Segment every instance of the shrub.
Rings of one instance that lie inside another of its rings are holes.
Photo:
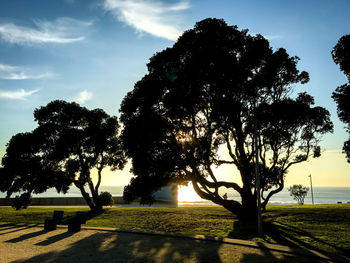
[[[99,196],[100,200],[102,206],[112,206],[114,204],[114,200],[112,196],[109,192],[101,192]]]

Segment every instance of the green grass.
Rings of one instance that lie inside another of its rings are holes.
[[[112,208],[105,209],[102,213],[89,215],[87,226],[108,227],[123,229],[159,232],[168,232],[185,234],[237,238],[248,240],[259,241],[312,249],[324,252],[328,252],[350,256],[350,204],[337,204],[333,205],[269,206],[264,214],[264,239],[256,236],[255,226],[243,224],[233,215],[223,208],[219,207],[180,207],[176,208],[156,207]],[[0,223],[42,223],[46,217],[52,217],[52,212],[58,208],[33,207],[24,210],[16,211],[11,208],[1,207],[0,212]],[[83,208],[59,208],[65,211],[64,216],[64,225],[77,211],[88,210]]]
[[[350,204],[337,204],[333,205],[321,205],[285,206],[280,208],[277,206],[268,207],[268,211],[265,215],[265,227],[268,235],[265,239],[272,239],[268,241],[287,245],[296,246],[350,256]]]

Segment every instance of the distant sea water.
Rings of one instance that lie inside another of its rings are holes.
[[[339,202],[345,203],[350,202],[350,187],[313,187],[313,195],[315,204],[333,204]],[[286,187],[282,191],[271,198],[269,204],[274,205],[282,205],[295,204],[297,203],[290,194]],[[310,189],[304,201],[305,204],[312,204],[312,198],[311,191]]]
[[[314,203],[317,204],[334,204],[338,202],[346,203],[350,201],[350,187],[313,187]],[[269,204],[272,205],[292,205],[297,203],[290,194],[286,187],[279,193],[275,195],[270,199]],[[74,187],[70,187],[72,188],[65,194],[58,194],[55,189],[50,189],[44,193],[33,196],[36,197],[80,197],[81,195],[80,190]],[[124,187],[122,186],[101,186],[99,191],[105,191],[109,192],[114,196],[122,196]],[[189,200],[186,202],[179,202],[179,205],[216,205],[209,201],[203,199],[199,201],[193,201]],[[308,194],[305,199],[305,204],[312,204],[311,190],[309,190]],[[240,200],[239,195],[234,193],[228,193],[228,199]],[[0,192],[0,197],[5,197],[7,194]]]

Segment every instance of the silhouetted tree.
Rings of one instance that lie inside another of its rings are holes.
[[[309,188],[308,187],[304,187],[300,184],[298,185],[294,184],[294,185],[288,188],[288,192],[289,191],[291,196],[293,196],[293,199],[297,201],[299,205],[303,205],[304,204],[304,200],[309,190]]]
[[[327,110],[321,107],[312,107],[314,99],[306,93],[301,93],[294,98],[290,97],[293,83],[306,83],[309,79],[307,72],[299,72],[296,68],[298,57],[290,57],[283,48],[273,51],[266,39],[262,35],[252,36],[245,30],[239,31],[236,26],[228,26],[223,20],[207,19],[196,24],[194,28],[185,32],[172,47],[154,55],[148,64],[148,72],[124,98],[121,108],[121,120],[124,126],[122,137],[127,156],[132,158],[133,172],[135,176],[124,190],[124,199],[131,200],[139,196],[147,199],[154,191],[171,182],[181,183],[192,182],[194,189],[199,196],[220,205],[243,218],[256,216],[256,201],[254,163],[255,150],[252,143],[255,125],[258,131],[258,146],[263,205],[265,207],[271,196],[281,191],[284,186],[284,178],[288,168],[293,165],[307,160],[312,153],[317,158],[320,154],[319,142],[321,135],[332,130],[332,124]],[[218,181],[215,172],[215,166],[230,165],[238,169],[237,173],[232,167],[232,181]],[[219,187],[236,190],[241,196],[241,200],[224,199],[219,193]],[[237,183],[240,177],[242,184]]]
[[[56,100],[34,111],[34,116],[39,125],[35,130],[29,133],[20,133],[12,137],[7,146],[6,153],[2,160],[3,167],[0,172],[0,191],[7,191],[7,197],[18,191],[22,196],[17,196],[16,205],[17,209],[27,206],[30,201],[31,194],[43,193],[49,188],[55,187],[58,192],[66,193],[72,183],[80,190],[86,202],[92,210],[99,210],[103,208],[98,192],[102,176],[102,171],[107,165],[113,170],[123,168],[126,160],[124,153],[121,149],[121,143],[117,136],[119,127],[117,117],[111,117],[100,109],[89,110],[74,103]],[[97,169],[97,183],[93,184],[91,174],[93,168]],[[88,186],[91,195],[85,190],[84,186]]]
[[[332,53],[333,59],[335,63],[340,65],[340,68],[348,78],[348,83],[340,86],[334,91],[332,97],[337,104],[337,109],[338,115],[341,121],[346,124],[346,129],[349,134],[350,132],[350,72],[350,35],[345,35],[341,37],[336,45],[333,49]],[[343,150],[346,154],[348,162],[350,162],[350,138],[344,142]]]

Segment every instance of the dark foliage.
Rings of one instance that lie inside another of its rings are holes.
[[[348,78],[349,80],[350,78],[350,35],[343,35],[338,41],[338,42],[332,51],[332,55],[334,62],[340,66],[340,68]]]
[[[116,117],[111,117],[100,109],[89,110],[76,104],[56,100],[34,111],[34,116],[39,125],[36,129],[29,133],[20,133],[12,137],[7,146],[6,153],[2,160],[3,167],[0,171],[0,191],[7,191],[8,198],[15,192],[22,193],[22,197],[17,198],[16,208],[20,207],[22,201],[22,207],[26,207],[31,198],[24,198],[34,193],[43,193],[49,188],[55,187],[58,192],[66,193],[72,183],[79,188],[85,200],[92,210],[98,210],[102,208],[99,197],[98,191],[101,181],[102,171],[107,165],[112,169],[120,169],[124,166],[126,159],[120,145],[120,141],[117,136],[119,124]],[[96,168],[98,178],[95,186],[92,181],[90,172],[91,168]],[[84,186],[88,186],[92,197],[86,191]]]
[[[100,202],[102,206],[112,206],[114,204],[114,200],[112,196],[109,192],[101,192],[99,196]]]
[[[333,93],[332,97],[337,104],[337,110],[340,120],[346,124],[346,129],[350,134],[350,72],[350,35],[345,35],[340,38],[336,46],[333,48],[332,55],[334,62],[339,65],[341,69],[347,77],[349,82],[345,84],[338,87]],[[343,150],[346,154],[348,162],[350,162],[350,138],[344,143]]]
[[[195,190],[201,197],[212,201],[245,218],[255,216],[256,210],[256,193],[254,189],[254,152],[252,142],[255,125],[259,131],[258,144],[263,206],[264,208],[272,195],[282,190],[284,186],[284,178],[290,166],[307,160],[312,154],[317,158],[320,154],[319,141],[322,134],[332,131],[333,127],[327,109],[313,106],[314,102],[312,97],[306,93],[301,93],[294,98],[290,96],[293,84],[300,83],[304,84],[309,80],[308,73],[298,71],[296,67],[299,58],[289,56],[283,48],[273,51],[266,39],[260,35],[254,36],[249,35],[246,30],[239,31],[236,26],[228,26],[223,20],[206,19],[197,23],[194,28],[185,32],[172,47],[153,55],[148,65],[148,72],[124,98],[121,108],[121,120],[124,126],[122,137],[127,156],[132,158],[132,170],[136,175],[125,189],[124,197],[131,200],[138,196],[148,196],[161,187],[172,182],[181,183],[192,182]],[[232,181],[218,181],[213,168],[228,164],[238,169],[232,171]],[[219,194],[219,187],[236,190],[241,196],[241,200],[227,200]],[[241,179],[242,185],[234,183]]]

